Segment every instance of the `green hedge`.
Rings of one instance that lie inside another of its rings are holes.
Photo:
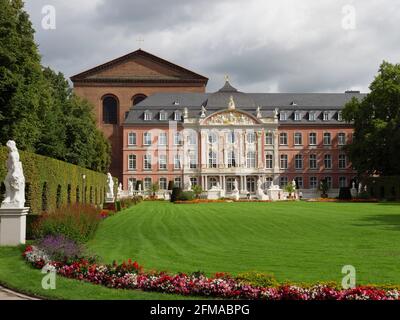
[[[58,207],[78,202],[83,203],[102,204],[104,201],[104,194],[106,189],[107,179],[105,174],[93,171],[74,165],[47,157],[27,152],[19,151],[26,181],[26,206],[30,206],[32,214],[39,214],[44,211],[52,211]],[[6,147],[0,147],[0,182],[1,180],[0,200],[3,201],[4,189],[4,179],[7,172],[6,164],[6,160],[8,156],[8,151]],[[117,186],[115,186],[115,195],[117,191]],[[85,181],[82,175],[86,176]]]

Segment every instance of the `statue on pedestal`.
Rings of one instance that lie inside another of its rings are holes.
[[[128,180],[128,195],[131,196],[133,195],[133,190],[134,190],[133,186],[133,182],[132,180]]]
[[[9,149],[9,153],[8,158],[6,162],[7,169],[8,171],[4,181],[5,186],[6,190],[5,197],[4,201],[2,203],[1,208],[24,208],[25,202],[25,178],[23,172],[22,163],[20,162],[20,158],[19,153],[15,141],[9,140],[6,145]]]
[[[113,179],[111,175],[111,173],[107,173],[107,185],[106,198],[109,199],[114,199],[114,183]]]

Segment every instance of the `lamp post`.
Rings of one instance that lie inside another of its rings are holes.
[[[86,175],[84,174],[82,174],[83,184],[83,191],[82,189],[83,194],[82,199],[83,199],[83,203],[86,204],[86,194],[85,185]]]

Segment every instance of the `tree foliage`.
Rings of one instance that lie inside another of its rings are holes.
[[[349,122],[353,122],[354,126],[354,139],[346,148],[353,165],[361,175],[366,174],[372,174],[391,175],[400,174],[400,76],[400,64],[392,64],[387,62],[383,62],[380,67],[379,72],[370,86],[371,92],[361,101],[354,98],[346,105],[343,111],[343,118]]]
[[[86,101],[74,95],[68,83],[63,74],[55,72],[49,68],[42,68],[40,56],[34,40],[34,32],[29,17],[23,8],[23,2],[19,0],[0,0],[0,143],[5,144],[8,139],[16,140],[19,148],[65,161],[98,171],[107,171],[110,163],[110,145],[103,135],[96,127],[91,105]]]

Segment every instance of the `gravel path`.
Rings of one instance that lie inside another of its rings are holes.
[[[38,300],[38,299],[21,294],[5,288],[1,286],[0,287],[0,300]]]

